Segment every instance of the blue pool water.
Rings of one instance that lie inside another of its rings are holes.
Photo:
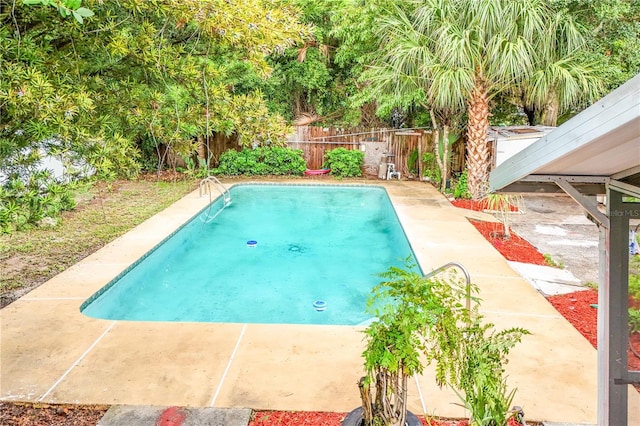
[[[413,254],[385,190],[378,187],[348,186],[268,185],[237,185],[230,189],[232,203],[211,221],[206,221],[222,207],[222,200],[218,199],[140,261],[83,304],[82,312],[91,317],[122,320],[355,325],[370,319],[364,310],[371,288],[382,280],[376,275],[392,265],[401,266],[408,255]]]

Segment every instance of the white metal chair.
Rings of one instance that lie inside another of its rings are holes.
[[[387,163],[387,174],[386,179],[389,180],[393,178],[397,178],[399,180],[401,179],[401,175],[400,172],[396,171],[394,163]]]

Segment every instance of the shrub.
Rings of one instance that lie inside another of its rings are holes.
[[[453,197],[457,198],[471,199],[471,194],[468,189],[468,184],[467,169],[459,176],[458,180],[453,189]]]
[[[441,172],[438,166],[437,161],[435,154],[430,152],[425,152],[422,157],[423,167],[423,176],[428,178],[436,187],[440,187],[441,181]]]
[[[337,177],[357,177],[362,176],[362,168],[364,160],[364,153],[358,150],[348,150],[341,147],[326,152],[324,158],[324,167],[331,169],[331,174]]]
[[[492,323],[483,323],[482,316],[477,315],[469,325],[460,328],[457,333],[449,333],[448,338],[458,342],[457,356],[453,363],[456,374],[452,376],[454,380],[450,383],[455,392],[464,403],[465,407],[470,413],[470,425],[479,426],[506,426],[510,418],[517,413],[510,409],[516,390],[509,391],[506,382],[504,365],[507,361],[507,356],[511,348],[521,341],[522,336],[530,334],[527,330],[516,327],[496,332]],[[445,344],[451,345],[452,341]]]
[[[629,295],[632,299],[636,300],[640,300],[640,274],[636,273],[635,274],[635,270],[629,274]],[[640,309],[630,307],[628,313],[629,311],[629,316],[628,323],[631,333],[640,333]],[[640,257],[633,256],[631,262],[632,269],[638,267]]]
[[[98,179],[109,181],[119,178],[131,179],[137,177],[141,167],[139,161],[140,157],[140,153],[130,140],[122,135],[115,134],[107,138],[99,138],[89,141],[83,146],[77,149],[80,156],[84,158],[90,166],[95,169],[95,175]]]
[[[629,318],[628,322],[630,331],[632,333],[640,333],[640,309],[636,309],[630,308],[628,312],[629,312]]]
[[[288,148],[276,147],[259,147],[255,149],[244,149],[240,152],[233,150],[226,151],[220,157],[218,167],[212,170],[213,173],[227,175],[302,175],[306,169],[306,164],[302,156],[302,150],[293,150]]]
[[[417,266],[411,257],[406,257],[404,268],[392,267],[378,275],[385,280],[374,287],[367,303],[367,312],[376,318],[365,331],[366,348],[363,353],[366,375],[359,382],[365,424],[386,425],[404,424],[406,419],[408,378],[422,372],[425,364],[436,358],[433,354],[426,353],[429,340],[440,334],[442,330],[457,329],[457,324],[467,321],[468,311],[462,308],[460,302],[466,291],[466,287],[460,280],[452,279],[443,280],[425,277],[417,271]],[[469,290],[475,292],[476,288],[472,286]],[[442,364],[438,358],[438,366]]]
[[[62,211],[74,209],[75,205],[70,186],[55,182],[49,171],[37,171],[27,178],[22,178],[16,175],[11,176],[0,188],[0,233],[10,233],[14,231],[28,229],[45,217],[56,218]]]

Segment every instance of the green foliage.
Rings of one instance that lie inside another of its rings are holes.
[[[509,351],[526,335],[530,334],[527,330],[520,328],[513,328],[499,332],[494,330],[494,325],[489,323],[483,324],[482,317],[478,315],[474,318],[473,322],[450,333],[448,338],[458,342],[458,348],[457,357],[453,360],[455,373],[452,380],[449,376],[449,382],[470,412],[470,424],[480,426],[505,426],[514,414],[510,409],[515,393],[515,389],[509,392],[507,387],[504,367]]]
[[[546,253],[543,256],[547,265],[553,267],[561,269],[565,268],[563,262],[558,262],[554,260],[550,254]]]
[[[0,233],[9,233],[30,228],[44,218],[55,218],[59,216],[60,212],[73,209],[75,204],[70,187],[56,182],[48,171],[41,171],[30,174],[29,178],[23,178],[17,175],[12,175],[0,188]]]
[[[306,169],[306,164],[302,156],[302,151],[279,147],[261,147],[254,149],[244,149],[240,152],[233,150],[227,151],[221,155],[218,167],[212,170],[212,173],[226,175],[302,175]]]
[[[342,0],[326,0],[321,2],[310,0],[294,0],[293,2],[302,12],[301,21],[312,26],[313,30],[312,37],[306,40],[303,45],[288,49],[283,55],[270,57],[269,63],[273,68],[273,72],[262,88],[267,96],[270,110],[281,114],[291,120],[310,117],[312,121],[320,121],[326,124],[333,123],[352,123],[348,121],[359,112],[349,104],[350,96],[357,91],[351,70],[352,63],[336,63],[336,53],[341,44],[332,33],[335,22],[346,2]]]
[[[453,195],[455,198],[459,198],[468,199],[472,197],[468,189],[468,179],[467,170],[464,170],[462,174],[459,177],[453,189]]]
[[[297,22],[300,12],[286,0],[250,0],[238,4],[217,0],[168,0],[160,2],[142,0],[104,1],[88,0],[82,2],[96,14],[92,18],[79,0],[29,0],[14,2],[16,7],[4,8],[0,14],[0,121],[0,167],[4,167],[4,159],[47,139],[55,138],[72,150],[90,155],[89,159],[104,175],[130,175],[134,169],[122,159],[122,152],[129,151],[132,161],[139,162],[138,145],[144,145],[143,152],[159,154],[168,146],[175,152],[186,157],[193,152],[195,136],[217,132],[229,135],[236,132],[241,143],[251,145],[254,141],[279,143],[287,130],[281,118],[269,113],[263,95],[253,87],[236,88],[241,68],[257,79],[266,77],[269,72],[266,56],[281,53],[310,34],[310,28]],[[74,16],[76,20],[63,19],[52,12],[54,7],[64,16]]]
[[[640,272],[635,268],[640,268],[640,256],[633,256],[631,262],[631,266],[634,270],[629,273],[629,294],[631,298],[637,301],[640,301]],[[636,308],[629,308],[629,328],[632,333],[640,333],[640,309]]]
[[[640,3],[636,1],[622,0],[602,0],[598,1],[580,0],[552,0],[557,9],[563,9],[581,25],[587,29],[589,50],[583,54],[582,62],[597,64],[597,74],[604,84],[607,91],[611,91],[640,72]]]
[[[407,167],[409,171],[409,172],[414,174],[417,173],[418,165],[418,149],[413,149],[415,150],[411,151],[407,159]]]
[[[629,311],[629,318],[628,322],[629,326],[629,329],[631,333],[640,333],[640,309],[630,308]]]
[[[345,148],[340,147],[326,152],[324,156],[324,167],[331,169],[331,175],[339,178],[348,177],[358,177],[362,175],[362,168],[364,160],[364,153],[358,150],[348,150]]]
[[[210,175],[210,170],[207,164],[206,160],[199,158],[197,165],[193,158],[188,157],[183,159],[187,168],[177,168],[177,171],[184,173],[186,176],[199,178],[201,179],[205,178]]]
[[[113,180],[118,177],[129,178],[133,178],[137,176],[140,170],[139,153],[136,147],[131,145],[129,140],[122,135],[116,133],[106,140],[94,139],[87,140],[85,144],[76,149],[96,171],[96,177],[101,180]]]
[[[239,143],[242,147],[250,147],[254,145],[275,145],[282,146],[286,145],[285,139],[287,135],[291,133],[291,129],[281,117],[269,113],[266,103],[261,92],[257,91],[251,93],[242,95],[235,95],[232,99],[233,111],[230,117],[235,124]]]
[[[23,4],[28,5],[34,5],[51,6],[57,9],[60,15],[63,17],[73,16],[81,25],[83,22],[83,18],[90,17],[95,14],[89,9],[81,7],[81,0],[23,0]]]
[[[433,278],[426,278],[417,272],[415,263],[410,257],[406,257],[404,268],[392,267],[379,275],[384,280],[372,290],[372,294],[367,303],[367,312],[378,318],[365,330],[366,340],[366,348],[363,354],[367,374],[364,381],[364,387],[369,397],[363,399],[363,404],[373,400],[373,419],[364,419],[370,423],[383,425],[402,424],[406,407],[406,378],[423,371],[423,355],[427,349],[427,340],[437,335],[440,331],[455,328],[460,321],[466,320],[468,313],[461,303],[466,291],[465,285],[459,280],[441,280]],[[375,401],[371,397],[371,387],[375,383]],[[428,355],[428,361],[433,358]]]
[[[417,273],[410,257],[405,260],[404,268],[392,267],[380,275],[385,280],[374,288],[367,305],[367,312],[378,318],[366,330],[366,348],[363,354],[367,374],[363,386],[363,404],[374,400],[372,410],[374,419],[365,419],[366,424],[401,424],[400,414],[406,409],[406,377],[422,373],[425,362],[436,361],[436,383],[451,386],[464,402],[465,406],[471,413],[471,424],[482,426],[504,426],[514,413],[509,410],[516,390],[508,391],[504,368],[509,351],[529,332],[521,327],[496,332],[492,323],[484,323],[478,312],[477,286],[470,285],[469,290],[462,281],[451,277],[445,279],[427,278]],[[468,311],[461,302],[466,295],[475,305]],[[375,384],[375,400],[371,398],[371,384]]]
[[[441,179],[442,179],[440,169],[438,165],[435,153],[425,152],[422,157],[423,167],[423,176],[427,177],[436,187],[440,187]]]

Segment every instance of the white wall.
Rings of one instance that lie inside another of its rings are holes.
[[[538,135],[538,136],[531,138],[514,139],[510,138],[499,138],[496,143],[496,147],[495,166],[497,167],[502,163],[509,158],[535,142],[543,135]]]

